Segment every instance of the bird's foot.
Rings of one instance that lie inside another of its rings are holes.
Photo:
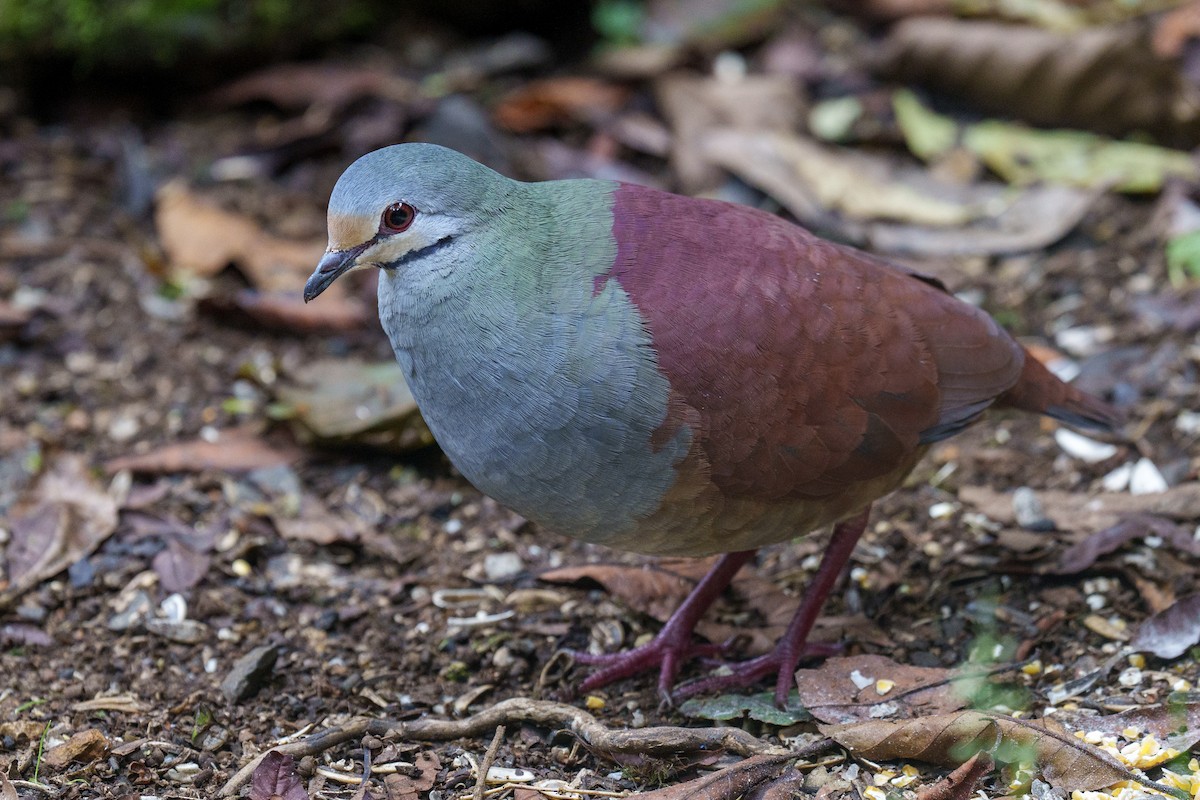
[[[795,681],[794,676],[799,662],[809,658],[825,658],[839,653],[843,650],[839,644],[816,642],[805,643],[797,650],[786,647],[782,642],[770,652],[753,659],[723,666],[720,673],[688,682],[674,691],[673,699],[680,700],[701,694],[751,686],[772,673],[776,674],[775,703],[781,709],[786,706],[787,698]]]
[[[579,692],[588,692],[643,672],[657,669],[659,673],[657,688],[660,697],[664,703],[670,703],[675,681],[683,664],[694,658],[707,658],[720,656],[728,650],[729,644],[698,644],[687,641],[676,641],[677,637],[661,634],[652,640],[631,650],[609,654],[592,654],[575,651],[571,653],[577,663],[598,667],[579,686]]]

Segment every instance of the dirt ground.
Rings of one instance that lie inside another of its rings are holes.
[[[460,718],[516,697],[569,701],[614,728],[713,724],[658,704],[651,675],[620,682],[587,699],[570,696],[582,672],[552,658],[563,647],[609,651],[630,646],[661,623],[645,611],[671,605],[612,564],[694,574],[694,569],[587,546],[543,533],[468,486],[433,447],[396,451],[357,443],[323,446],[304,442],[277,389],[320,359],[389,360],[368,284],[357,284],[344,298],[367,309],[350,324],[314,323],[289,306],[273,315],[239,301],[255,278],[238,263],[200,279],[174,273],[153,205],[157,185],[181,178],[190,194],[280,240],[309,242],[324,236],[324,200],[357,144],[342,135],[312,150],[259,147],[280,159],[243,177],[215,181],[210,167],[262,145],[265,130],[297,118],[259,103],[214,109],[186,103],[164,116],[79,99],[54,120],[11,107],[0,120],[0,192],[5,220],[0,246],[0,503],[0,549],[29,548],[29,525],[43,526],[42,553],[20,555],[25,565],[54,554],[62,567],[7,601],[0,622],[0,762],[18,797],[211,797],[252,757],[280,742],[366,715],[402,720]],[[1092,464],[1064,453],[1051,423],[1003,412],[933,450],[904,488],[879,502],[848,577],[827,608],[817,635],[845,645],[845,655],[876,654],[920,668],[1026,664],[1003,678],[1022,699],[1008,708],[1040,716],[1047,705],[1098,715],[1196,697],[1197,660],[1133,655],[1126,646],[1142,621],[1196,590],[1196,550],[1163,528],[1196,531],[1196,500],[1170,492],[1196,484],[1200,427],[1185,413],[1200,407],[1194,289],[1169,290],[1159,236],[1164,197],[1105,194],[1061,243],[1022,256],[912,259],[993,312],[1027,341],[1061,349],[1066,328],[1093,338],[1074,356],[1087,389],[1118,400],[1129,412],[1133,440]],[[494,754],[494,764],[616,795],[685,783],[700,774],[693,759],[639,765],[587,748],[552,727],[516,718]],[[824,534],[764,550],[718,615],[753,650],[812,574]],[[407,782],[369,785],[370,796],[470,797],[491,734],[438,742],[368,737],[375,763],[402,762]],[[317,767],[361,773],[361,737],[298,763],[312,796],[351,796],[360,788],[319,775]],[[1156,466],[1173,500],[1103,490],[1105,475],[1143,457]],[[1068,549],[1116,523],[1119,512],[1139,512],[1158,522],[1057,572]],[[174,465],[121,467],[173,444],[217,441],[211,452],[186,451]],[[1012,494],[1032,488],[1050,525],[1014,521]],[[670,185],[668,165],[644,157],[624,160]],[[551,582],[538,577],[550,569],[588,566],[580,580]],[[781,726],[736,721],[763,740],[777,741]],[[1006,794],[1005,778],[995,773],[980,785],[990,797]],[[789,737],[816,738],[814,722],[782,728]],[[929,784],[948,769],[912,760]],[[237,682],[251,652],[262,669]],[[844,773],[853,756],[819,769]],[[414,129],[397,121],[395,140]]]

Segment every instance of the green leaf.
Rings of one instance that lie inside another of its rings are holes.
[[[1167,243],[1165,252],[1170,283],[1176,287],[1181,287],[1189,280],[1200,279],[1200,229],[1175,237]]]
[[[1084,132],[1067,130],[1039,130],[1020,125],[988,120],[968,127],[964,134],[964,144],[994,171],[1011,183],[1022,185],[1038,182],[1046,182],[1090,188],[1105,188],[1128,193],[1150,193],[1160,190],[1165,180],[1171,177],[1194,179],[1200,174],[1189,153],[1137,142],[1120,141]]]
[[[801,704],[798,692],[793,690],[787,700],[786,708],[782,710],[775,706],[773,693],[768,692],[752,695],[722,695],[715,697],[694,698],[685,702],[678,708],[685,716],[716,721],[724,721],[746,717],[771,725],[784,726],[813,719],[811,714]]]
[[[913,92],[906,90],[894,92],[893,99],[893,110],[898,124],[912,153],[924,160],[930,160],[952,149],[956,144],[959,133],[959,126],[950,118],[939,114],[924,106]]]

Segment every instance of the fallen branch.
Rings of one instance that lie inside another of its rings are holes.
[[[220,790],[220,796],[232,796],[249,780],[259,762],[271,751],[299,758],[320,754],[346,742],[368,735],[418,741],[446,741],[475,737],[494,731],[498,726],[510,727],[524,723],[568,731],[591,749],[609,754],[637,754],[645,756],[667,756],[700,751],[725,751],[746,757],[759,755],[796,756],[785,748],[767,743],[738,728],[685,728],[662,726],[637,729],[611,729],[583,710],[566,704],[522,698],[512,698],[462,720],[424,719],[401,721],[385,719],[359,718],[296,742],[280,745],[255,757],[230,778]]]

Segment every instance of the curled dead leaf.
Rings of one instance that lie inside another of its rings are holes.
[[[1200,556],[1200,542],[1193,538],[1191,531],[1166,519],[1148,514],[1132,514],[1114,525],[1092,534],[1063,552],[1052,570],[1056,574],[1076,574],[1091,567],[1099,557],[1115,551],[1132,540],[1153,536],[1161,538],[1165,544],[1182,552]]]
[[[93,729],[88,729],[72,735],[67,741],[49,749],[44,753],[43,760],[45,764],[53,768],[57,769],[72,763],[87,764],[103,758],[107,755],[109,748],[108,740],[100,731]]]
[[[847,723],[855,720],[917,716],[944,713],[961,709],[969,702],[966,693],[957,689],[951,680],[955,674],[947,669],[918,667],[898,663],[880,654],[829,658],[816,668],[797,670],[796,679],[802,704],[815,718],[828,723]],[[880,686],[887,686],[887,691],[880,691]]]
[[[16,598],[42,581],[52,577],[93,552],[116,528],[119,504],[116,497],[96,481],[85,461],[81,457],[64,455],[55,460],[18,501],[10,516],[10,542],[7,549],[7,569],[10,586],[0,601]]]
[[[1095,193],[1062,186],[1033,187],[1015,194],[1006,186],[997,183],[966,186],[933,180],[923,171],[899,168],[895,162],[876,156],[825,146],[791,133],[719,129],[706,131],[700,140],[703,156],[775,198],[808,227],[836,231],[843,240],[879,251],[932,255],[1013,253],[1040,248],[1056,242],[1076,226],[1095,200]]]
[[[1070,735],[1047,729],[1037,723],[976,711],[963,711],[900,721],[868,721],[837,725],[821,725],[819,730],[860,757],[875,760],[912,759],[947,766],[962,764],[977,752],[1002,753],[1009,757],[997,760],[1034,762],[1051,785],[1068,790],[1104,788],[1121,781],[1131,780],[1144,785],[1150,784],[1104,751]]]
[[[583,580],[595,581],[629,606],[662,622],[666,621],[713,563],[713,559],[662,559],[655,563],[646,565],[596,564],[556,569],[540,574],[538,579],[555,583],[573,583]],[[766,621],[761,627],[728,625],[708,616],[696,625],[696,632],[713,642],[720,643],[739,637],[747,638],[744,653],[754,655],[768,651],[784,632],[794,610],[794,602],[771,582],[757,576],[747,574],[735,579],[732,586],[750,606],[762,612]]]
[[[149,452],[115,458],[105,464],[105,469],[111,473],[126,470],[141,474],[154,474],[184,472],[196,472],[208,469],[230,472],[242,472],[265,467],[293,463],[303,458],[303,451],[293,446],[272,444],[266,441],[260,432],[251,427],[240,427],[219,431],[215,440],[198,439],[165,445]]]
[[[890,79],[921,84],[968,99],[987,112],[1013,116],[1038,125],[1077,127],[1115,135],[1147,130],[1178,146],[1191,147],[1200,137],[1200,90],[1183,79],[1175,62],[1157,57],[1143,28],[1137,25],[1098,27],[1071,33],[986,21],[965,21],[948,18],[924,17],[905,20],[893,28],[881,51],[875,68]]]
[[[493,110],[493,117],[498,125],[515,133],[528,133],[575,121],[596,123],[613,114],[623,106],[629,94],[626,88],[595,78],[570,76],[553,78],[528,83],[503,98]]]
[[[796,83],[786,76],[749,76],[736,80],[723,80],[678,72],[663,76],[656,84],[656,97],[674,135],[671,151],[671,161],[683,189],[692,193],[718,185],[721,177],[715,161],[706,151],[705,137],[715,129],[728,128],[744,132],[785,132],[797,129],[805,104],[796,87]]]
[[[173,271],[202,278],[211,278],[231,263],[237,266],[257,292],[232,299],[235,306],[264,324],[306,330],[332,329],[342,330],[367,320],[368,314],[361,302],[347,294],[347,287],[338,282],[326,289],[320,304],[304,304],[300,299],[300,289],[324,252],[325,241],[321,239],[298,241],[275,236],[264,230],[251,218],[222,209],[195,195],[183,182],[177,180],[164,184],[156,198],[155,223],[161,243]],[[291,303],[277,298],[295,297]]]
[[[1148,514],[1185,522],[1200,518],[1200,482],[1193,481],[1170,487],[1166,492],[1138,495],[1123,493],[1085,494],[1077,492],[1053,490],[1039,491],[1037,497],[1058,529],[1077,531],[1098,531],[1117,524],[1124,515],[1138,513]],[[959,491],[959,499],[996,522],[1007,525],[1016,523],[1011,493],[1000,492],[984,486],[964,486]]]
[[[1132,650],[1150,652],[1163,659],[1176,659],[1200,642],[1200,592],[1179,599],[1171,607],[1144,620],[1139,627],[1131,643]]]

